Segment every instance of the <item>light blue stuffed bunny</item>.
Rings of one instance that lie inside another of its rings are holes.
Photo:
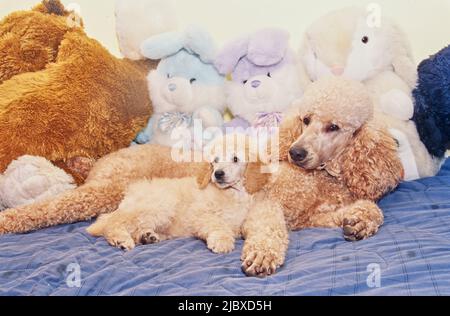
[[[170,147],[182,145],[186,148],[201,149],[213,138],[213,133],[205,133],[201,130],[217,126],[217,132],[223,124],[223,113],[226,103],[224,88],[225,78],[219,74],[213,64],[216,53],[216,47],[213,40],[209,34],[200,28],[192,26],[181,32],[171,32],[151,37],[142,44],[141,49],[143,56],[153,60],[161,60],[156,70],[150,72],[148,79],[150,95],[153,104],[154,114],[147,127],[137,137],[135,142],[139,144],[152,143]]]

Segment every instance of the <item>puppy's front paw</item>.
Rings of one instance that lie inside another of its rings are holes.
[[[248,276],[255,277],[266,277],[271,275],[275,273],[277,269],[283,265],[284,261],[284,256],[282,251],[272,249],[266,246],[257,247],[253,245],[247,244],[244,247],[243,253],[241,258],[242,262],[242,269],[244,273]]]
[[[111,239],[109,242],[112,246],[118,248],[122,250],[127,251],[133,250],[136,246],[132,238],[128,238],[124,239]]]
[[[149,231],[141,235],[140,240],[141,244],[144,245],[148,245],[158,243],[162,240],[161,239],[159,235],[153,231]]]
[[[215,253],[220,254],[225,254],[229,253],[233,251],[235,247],[235,239],[231,236],[227,234],[214,233],[216,234],[211,234],[207,239],[207,247],[212,251]]]

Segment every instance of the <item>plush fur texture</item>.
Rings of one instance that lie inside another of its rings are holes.
[[[151,103],[149,98],[145,77],[152,66],[152,62],[123,60],[113,56],[96,41],[87,37],[82,28],[72,23],[59,1],[45,1],[34,10],[17,12],[8,16],[0,22],[0,115],[0,135],[4,135],[0,141],[0,172],[4,171],[13,160],[23,155],[41,156],[53,162],[59,161],[65,163],[75,157],[99,158],[113,151],[128,146],[139,130],[144,127],[152,111]],[[70,166],[64,166],[68,171]]]
[[[433,159],[420,139],[415,123],[411,120],[414,112],[414,106],[412,94],[417,78],[416,67],[412,57],[411,50],[404,34],[396,24],[383,16],[380,22],[380,27],[372,26],[371,13],[358,8],[345,8],[331,13],[319,19],[310,26],[306,32],[303,44],[300,50],[300,57],[311,80],[314,81],[325,76],[336,75],[363,82],[371,94],[374,102],[376,118],[388,128],[399,144],[399,154],[405,169],[405,178],[409,180],[435,175],[439,169],[441,160]]]
[[[231,80],[226,82],[227,103],[230,110],[234,116],[245,120],[251,125],[255,126],[258,119],[258,114],[279,112],[284,113],[288,108],[292,101],[302,96],[302,90],[295,55],[289,46],[289,34],[283,30],[275,29],[265,29],[228,43],[219,54],[215,62],[216,66],[222,74],[231,76]]]
[[[109,214],[102,215],[95,224],[88,228],[88,232],[97,237],[104,236],[111,245],[127,250],[133,249],[136,245],[154,243],[169,239],[187,237],[196,237],[206,241],[208,248],[216,253],[228,253],[234,249],[235,239],[241,235],[241,227],[247,215],[251,201],[251,197],[244,188],[245,177],[247,165],[245,156],[242,160],[234,159],[245,153],[247,148],[245,139],[241,142],[242,148],[237,147],[223,139],[214,142],[210,149],[212,165],[209,183],[204,187],[199,187],[195,178],[173,179],[154,179],[150,181],[141,181],[131,184],[127,190],[125,197],[117,211]],[[234,135],[229,136],[234,142]]]
[[[444,157],[447,149],[450,149],[450,46],[449,46],[430,58],[422,62],[419,66],[419,79],[417,88],[413,91],[416,104],[415,110],[414,121],[416,122],[421,139],[431,154],[438,158]]]
[[[221,127],[223,123],[223,114],[225,106],[224,77],[219,74],[211,63],[216,53],[215,43],[209,34],[202,29],[193,26],[188,28],[185,32],[177,32],[161,34],[148,39],[142,45],[142,54],[151,59],[161,59],[157,69],[151,72],[148,77],[148,82],[151,98],[153,102],[155,114],[145,130],[139,135],[135,142],[142,144],[149,143],[172,146],[186,142],[175,137],[174,132],[181,133],[187,132],[187,142],[190,148],[192,143],[201,145],[193,147],[201,150],[203,142],[203,137],[192,141],[194,120],[200,120],[204,128]],[[161,126],[165,122],[170,121],[169,116],[177,113],[182,114],[187,118],[185,122],[177,122],[176,117],[172,118],[172,127],[167,129]]]
[[[403,170],[396,154],[396,142],[383,130],[364,120],[363,111],[368,99],[361,85],[341,80],[319,83],[306,96],[310,103],[297,105],[293,115],[286,119],[279,135],[280,145],[278,159],[282,160],[278,170],[271,174],[262,173],[261,164],[256,163],[250,164],[246,171],[245,191],[255,195],[242,231],[246,240],[242,257],[244,271],[249,275],[265,276],[272,273],[284,263],[288,242],[288,229],[300,229],[308,227],[342,227],[348,240],[367,238],[376,233],[383,221],[383,214],[374,202],[396,187],[402,178]],[[16,209],[10,209],[0,214],[0,233],[22,233],[49,226],[85,220],[116,210],[123,199],[125,190],[131,182],[158,177],[182,178],[195,176],[201,185],[210,181],[210,163],[188,163],[180,164],[173,161],[169,149],[152,145],[144,145],[129,148],[107,156],[97,163],[84,186],[64,194],[55,199]],[[334,104],[338,113],[349,111],[338,123],[348,124],[346,118],[362,115],[359,130],[354,123],[349,124],[355,131],[354,136],[339,145],[344,149],[333,157],[327,157],[327,170],[305,170],[289,162],[289,153],[293,145],[298,142],[304,128],[298,109],[311,107],[311,114],[329,111],[330,103]],[[358,108],[361,113],[356,113],[349,104],[359,105],[361,100],[365,101]]]

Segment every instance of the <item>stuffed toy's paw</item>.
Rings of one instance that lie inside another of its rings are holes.
[[[45,158],[32,156],[22,156],[10,164],[5,172],[0,178],[0,204],[2,208],[14,208],[20,206],[29,204],[49,198],[76,187],[74,179],[61,169],[57,168]]]
[[[412,119],[414,114],[414,105],[412,99],[402,91],[394,89],[380,96],[380,103],[382,111],[386,114],[394,117],[400,120],[404,121],[408,121]]]

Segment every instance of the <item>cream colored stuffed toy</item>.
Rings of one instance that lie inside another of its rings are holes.
[[[421,141],[415,124],[412,120],[414,112],[414,105],[412,95],[417,79],[417,69],[412,57],[411,50],[404,34],[392,21],[382,16],[378,16],[378,12],[355,8],[346,8],[326,15],[315,22],[307,29],[304,40],[299,52],[301,61],[311,81],[315,81],[329,75],[341,76],[363,82],[373,96],[376,114],[376,118],[386,126],[399,144],[399,154],[405,170],[405,180],[411,180],[423,177],[433,176],[438,172],[441,162],[433,159]]]

